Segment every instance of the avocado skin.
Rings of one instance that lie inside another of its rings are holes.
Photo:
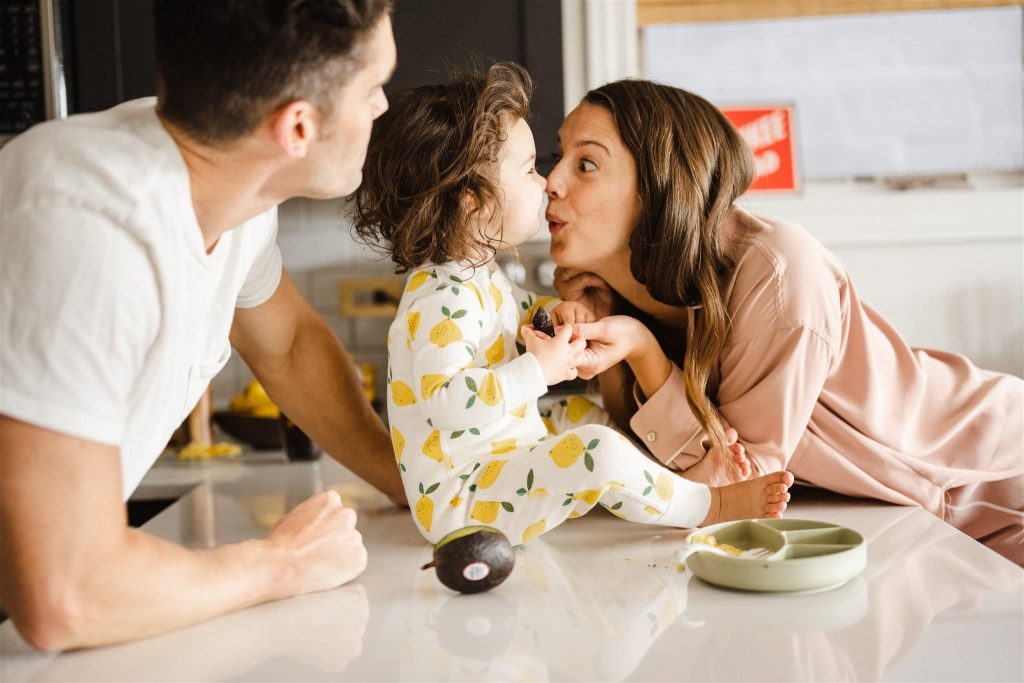
[[[503,582],[510,575],[515,563],[515,553],[510,541],[499,531],[491,527],[480,526],[471,531],[461,529],[451,533],[440,541],[434,548],[433,562],[423,567],[425,569],[433,566],[440,581],[450,589],[463,593],[475,593],[487,591]],[[491,569],[483,579],[472,580],[464,576],[463,572],[466,567],[474,562],[482,562]]]
[[[535,329],[543,332],[550,337],[554,337],[555,333],[553,321],[549,313],[542,307],[538,307],[532,319],[532,324]]]

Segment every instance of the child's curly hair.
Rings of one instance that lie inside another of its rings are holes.
[[[477,259],[498,247],[497,242],[479,233],[477,216],[495,215],[501,200],[496,176],[497,164],[507,125],[520,118],[527,119],[533,86],[527,71],[515,63],[504,62],[492,65],[484,75],[465,74],[453,77],[446,85],[421,86],[394,94],[389,109],[374,124],[363,172],[363,182],[354,195],[353,228],[360,241],[388,252],[401,274],[426,262],[439,263]]]

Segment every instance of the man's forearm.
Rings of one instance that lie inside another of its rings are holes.
[[[281,410],[329,454],[347,468],[383,492],[396,503],[405,503],[405,494],[394,458],[391,440],[386,428],[365,397],[356,369],[341,344],[321,317],[317,316],[307,321],[296,333],[292,350],[282,362],[264,367],[251,363],[253,371]]]
[[[104,571],[94,572],[73,593],[74,599],[55,631],[25,635],[38,647],[54,650],[96,646],[140,638],[194,624],[228,612],[294,594],[294,573],[265,542],[256,540],[222,546],[216,549],[192,551],[132,529],[127,529],[122,545],[110,549],[109,560],[95,562]]]

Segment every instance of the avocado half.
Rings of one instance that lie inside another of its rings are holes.
[[[515,563],[515,553],[510,542],[498,529],[486,526],[469,526],[449,533],[434,546],[433,561],[425,565],[421,569],[435,568],[439,580],[450,589],[463,593],[476,593],[486,591],[502,583],[512,571]]]

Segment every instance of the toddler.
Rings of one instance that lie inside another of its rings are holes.
[[[415,519],[422,534],[433,544],[449,532],[474,523],[498,527],[515,544],[525,542],[600,504],[626,520],[677,527],[692,527],[737,518],[782,516],[793,476],[783,471],[717,489],[687,480],[654,462],[611,426],[607,413],[581,395],[562,400],[542,415],[536,403],[549,386],[576,377],[575,365],[585,348],[585,340],[572,338],[571,324],[560,324],[551,338],[527,325],[539,306],[549,311],[556,323],[587,320],[590,314],[581,304],[533,295],[512,283],[493,262],[495,251],[522,243],[538,230],[545,182],[535,168],[535,145],[528,123],[530,79],[521,66],[505,63],[492,66],[483,77],[461,76],[444,85],[426,86],[399,93],[374,126],[360,189],[355,194],[355,229],[365,241],[385,248],[402,272],[411,272],[388,338],[388,413],[395,453]],[[527,352],[519,354],[516,339],[521,338]]]

